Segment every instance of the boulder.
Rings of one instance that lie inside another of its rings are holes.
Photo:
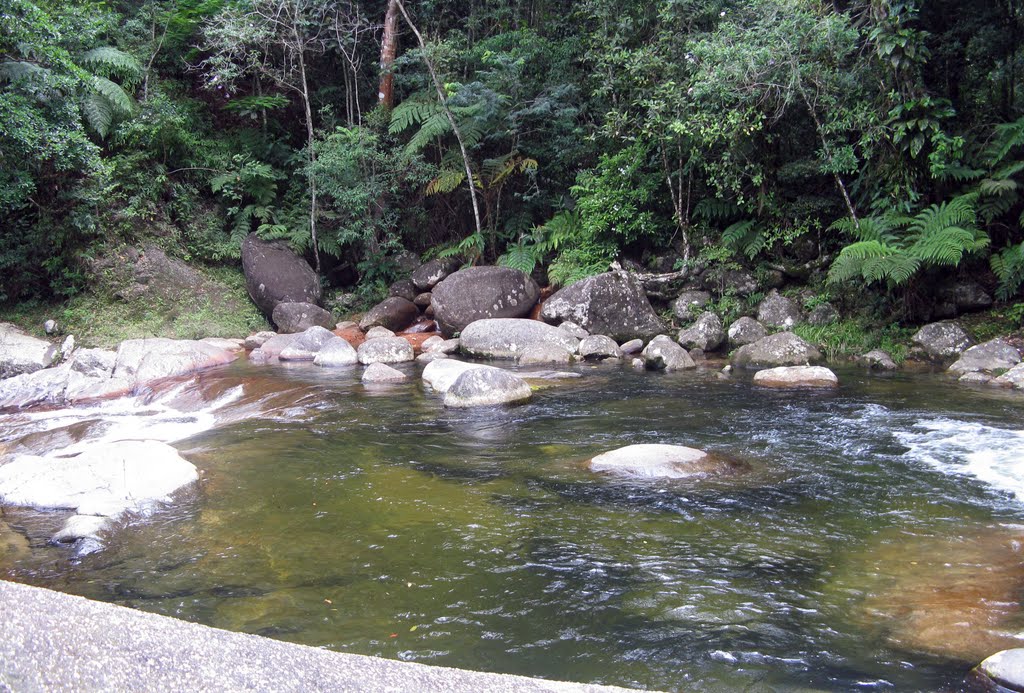
[[[1018,364],[1002,375],[994,379],[991,384],[1000,387],[1018,389],[1024,389],[1024,364]]]
[[[332,329],[335,323],[332,314],[316,305],[310,303],[288,302],[280,302],[273,310],[271,319],[278,329],[279,333],[289,334],[303,332],[313,326],[317,326],[327,329]]]
[[[968,372],[958,378],[958,382],[966,384],[989,384],[994,380],[994,376],[979,372]]]
[[[696,364],[686,351],[670,338],[664,335],[657,335],[642,351],[645,367],[650,370],[656,370],[675,371],[696,368]]]
[[[830,369],[818,366],[786,366],[760,370],[754,376],[753,381],[755,385],[773,388],[833,388],[838,387],[838,378]]]
[[[378,362],[370,365],[365,369],[361,379],[363,383],[390,383],[403,382],[408,380],[408,376],[404,373],[382,363]]]
[[[450,275],[434,287],[432,294],[433,316],[446,338],[462,331],[473,322],[485,319],[500,318],[520,318],[528,315],[539,297],[540,291],[535,281],[529,276],[518,270],[506,267],[482,266],[460,270]]]
[[[732,324],[729,328],[727,334],[729,344],[733,347],[740,347],[754,343],[766,337],[768,333],[766,328],[759,322],[749,317],[741,317]]]
[[[470,370],[459,376],[445,394],[443,402],[445,407],[464,408],[513,404],[529,400],[532,395],[532,389],[523,379],[507,371],[494,368],[478,369]]]
[[[714,269],[706,271],[701,277],[701,281],[705,289],[717,295],[729,294],[744,297],[757,292],[759,288],[756,278],[746,270],[738,269],[723,270]]]
[[[142,386],[155,380],[187,374],[204,369],[229,363],[237,358],[237,352],[223,349],[200,341],[154,338],[146,339],[126,340],[119,345],[113,374],[114,378],[125,378],[134,382],[136,386]]]
[[[331,331],[319,326],[314,326],[306,330],[279,353],[278,358],[282,361],[313,361],[323,347],[337,338]]]
[[[591,335],[590,333],[575,323],[570,321],[565,321],[558,325],[559,328],[565,331],[574,337],[581,340]]]
[[[0,467],[0,500],[6,505],[75,510],[80,514],[116,518],[127,512],[147,513],[175,491],[196,481],[199,477],[195,466],[183,459],[173,447],[157,441],[132,440],[91,445],[75,457],[52,457],[22,456]]]
[[[446,340],[442,337],[438,335],[434,335],[424,340],[420,347],[422,353],[428,353],[441,346]]]
[[[458,269],[460,263],[450,258],[436,258],[421,265],[411,274],[411,281],[417,290],[421,292],[431,291],[436,285]]]
[[[421,378],[433,391],[444,394],[462,374],[471,370],[483,368],[494,368],[483,364],[462,362],[452,359],[430,362],[424,369]]]
[[[546,342],[536,342],[526,346],[518,357],[518,363],[523,366],[545,365],[552,364],[570,364],[574,356],[564,347]]]
[[[1024,691],[1024,648],[1014,648],[995,653],[987,658],[977,667],[976,672],[995,684],[1011,691]]]
[[[797,324],[802,321],[802,312],[799,305],[793,300],[780,294],[774,290],[758,305],[757,321],[766,326],[785,329],[790,329]]]
[[[395,337],[396,333],[388,328],[381,326],[371,327],[366,333],[365,338],[367,340],[385,338]]]
[[[672,312],[675,318],[681,322],[686,323],[693,321],[696,317],[701,308],[711,303],[712,297],[710,293],[706,291],[694,290],[689,290],[682,293],[672,304]]]
[[[313,359],[315,365],[327,368],[342,367],[358,363],[357,352],[348,341],[340,337],[335,336],[323,344]]]
[[[525,319],[504,318],[479,320],[466,327],[460,338],[460,350],[467,355],[483,358],[516,359],[528,345],[541,342],[563,347],[571,353],[578,352],[578,340],[560,329],[538,321]]]
[[[642,351],[645,345],[643,340],[637,339],[630,340],[621,344],[620,347],[621,352],[625,355],[629,355],[636,354]]]
[[[870,369],[875,370],[892,371],[897,369],[897,365],[889,353],[882,350],[872,350],[856,358],[856,362],[865,365]]]
[[[940,287],[936,294],[936,304],[932,315],[937,318],[951,318],[963,313],[988,309],[993,305],[993,298],[979,283],[970,281],[962,281],[949,286]]]
[[[79,349],[74,354],[70,362],[70,366],[72,370],[88,377],[107,378],[112,376],[117,361],[117,353],[111,350],[97,349]]]
[[[957,356],[974,344],[973,338],[957,323],[953,321],[944,321],[923,326],[912,338],[913,343],[921,347],[928,357],[937,361],[947,360]]]
[[[608,335],[619,342],[635,338],[648,339],[665,331],[666,327],[657,316],[641,286],[632,275],[622,271],[602,274],[579,281],[557,292],[543,304],[540,318],[555,325],[570,320],[592,334]]]
[[[48,367],[52,364],[57,353],[57,347],[47,341],[29,336],[13,325],[6,323],[0,323],[0,379],[11,377],[40,370]]]
[[[57,321],[52,319],[48,319],[43,323],[44,331],[47,335],[55,335],[59,333],[61,327]]]
[[[735,473],[741,466],[697,449],[676,445],[656,444],[636,444],[617,449],[594,457],[588,463],[591,471],[634,479],[677,479],[723,476]]]
[[[113,525],[113,521],[108,517],[93,515],[75,515],[65,521],[61,528],[50,539],[51,543],[72,543],[84,539],[100,540],[102,533],[108,530]]]
[[[299,338],[299,334],[285,334],[283,335],[276,335],[267,340],[258,348],[250,352],[249,359],[255,362],[263,362],[271,360],[278,359],[281,353]]]
[[[404,299],[412,303],[419,293],[410,278],[397,281],[390,285],[388,293],[388,297],[396,297]]]
[[[998,371],[1007,371],[1021,362],[1020,352],[1014,347],[1004,340],[997,338],[981,344],[973,346],[965,350],[957,361],[949,367],[949,371],[958,375],[976,372],[981,372],[992,374]]]
[[[796,335],[788,331],[768,336],[754,343],[742,347],[732,356],[732,364],[739,367],[750,368],[771,368],[779,366],[788,366],[809,365],[822,359],[820,351]]]
[[[240,351],[244,350],[244,340],[232,338],[210,337],[205,337],[198,340],[204,343],[230,351]]]
[[[424,292],[418,294],[414,297],[413,302],[417,307],[424,310],[430,306],[432,302],[432,292]]]
[[[395,332],[403,330],[419,318],[420,313],[418,308],[411,301],[402,297],[392,296],[373,307],[360,321],[359,327],[365,331],[378,326],[384,327]]]
[[[446,359],[451,358],[447,354],[437,351],[432,352],[424,352],[418,355],[415,360],[419,363],[427,364],[436,360]]]
[[[691,327],[680,332],[676,341],[683,347],[689,349],[700,349],[705,352],[714,351],[720,347],[725,339],[725,335],[721,321],[717,315],[711,312],[704,312]]]
[[[382,363],[386,364],[413,361],[415,357],[413,348],[406,340],[399,337],[387,337],[368,340],[359,346],[357,353],[359,362],[364,365],[370,365],[374,363]]]
[[[839,321],[841,316],[832,304],[825,302],[814,307],[808,315],[807,322],[813,326],[822,326],[831,324]]]
[[[579,347],[579,354],[581,358],[588,360],[621,359],[624,354],[616,342],[610,337],[603,335],[593,335],[581,340]]]
[[[241,255],[248,293],[259,309],[267,316],[271,316],[277,304],[284,302],[319,304],[321,297],[320,279],[306,261],[294,253],[285,243],[278,241],[268,242],[260,239],[252,232],[242,242]]]
[[[411,251],[404,249],[389,258],[397,267],[400,274],[410,274],[420,266],[421,262],[419,255]]]
[[[252,350],[260,348],[268,341],[277,335],[277,333],[270,331],[261,331],[247,337],[244,341],[244,347],[248,350]]]

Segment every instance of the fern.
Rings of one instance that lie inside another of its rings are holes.
[[[389,126],[390,135],[396,135],[414,126],[420,125],[433,116],[442,112],[442,107],[422,91],[408,98],[393,109]]]
[[[114,76],[129,84],[135,84],[140,80],[144,69],[134,56],[111,46],[103,46],[89,50],[80,57],[79,62],[98,76],[109,77]]]
[[[425,190],[426,195],[444,194],[452,192],[460,186],[465,181],[466,175],[464,171],[455,169],[451,170],[442,171],[439,175],[428,183]]]
[[[11,83],[22,81],[30,81],[43,78],[51,71],[32,63],[17,61],[5,61],[0,64],[0,81]]]
[[[536,266],[538,260],[537,247],[534,245],[527,245],[524,238],[520,238],[519,242],[508,247],[505,254],[501,255],[498,259],[497,264],[517,269],[527,274],[532,273]]]
[[[698,202],[694,208],[694,215],[706,221],[725,221],[735,218],[741,214],[741,210],[734,202],[718,198],[705,198]]]
[[[111,102],[98,93],[86,94],[81,103],[81,107],[85,120],[89,127],[103,139],[107,137],[115,119],[115,114]]]
[[[1000,300],[1007,300],[1017,294],[1024,282],[1024,243],[1017,245],[1011,245],[999,253],[993,254],[990,259],[990,267],[1000,282],[995,293]]]

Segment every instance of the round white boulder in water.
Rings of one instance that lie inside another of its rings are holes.
[[[71,457],[50,457],[22,456],[0,467],[0,502],[9,505],[42,508],[74,509],[81,515],[92,515],[116,518],[125,512],[146,512],[159,502],[168,500],[171,493],[198,480],[198,474],[195,466],[181,457],[176,449],[164,443],[153,441],[119,441],[111,443],[98,443]]]
[[[1003,687],[1013,691],[1024,691],[1024,648],[1014,648],[998,652],[984,660],[979,666],[977,671],[984,676]]]
[[[828,368],[816,366],[789,366],[772,368],[759,371],[754,375],[753,381],[756,386],[777,388],[834,388],[839,386],[837,375]]]
[[[700,450],[688,447],[664,444],[636,444],[617,449],[597,456],[590,460],[589,466],[592,471],[639,479],[672,478],[689,478],[728,473],[736,466],[731,463]]]

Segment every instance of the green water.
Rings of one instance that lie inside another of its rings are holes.
[[[203,472],[200,487],[151,517],[134,519],[103,551],[77,559],[44,543],[64,515],[9,509],[4,521],[29,538],[33,549],[0,559],[0,576],[219,627],[339,650],[463,668],[667,690],[933,690],[957,687],[981,650],[1003,647],[1009,634],[1024,629],[1015,598],[1024,576],[1015,523],[1024,524],[1024,504],[1013,495],[1018,454],[1024,480],[1024,443],[1018,432],[1024,397],[954,386],[937,376],[872,377],[857,371],[843,372],[838,392],[784,392],[756,389],[745,376],[723,382],[712,370],[681,374],[637,373],[621,367],[580,367],[584,377],[540,390],[532,403],[510,409],[448,410],[418,382],[367,389],[356,370],[330,373],[311,366],[260,368],[242,364],[205,374],[172,393],[153,393],[188,412],[233,393],[215,428],[174,443]],[[751,464],[749,473],[716,482],[640,482],[609,479],[587,471],[586,458],[623,445],[654,442],[681,444],[716,451]],[[1006,473],[996,484],[959,473],[971,451],[992,457]],[[24,433],[26,423],[9,419],[7,439]],[[103,420],[103,412],[89,411],[82,419]],[[967,440],[946,441],[961,429]]]

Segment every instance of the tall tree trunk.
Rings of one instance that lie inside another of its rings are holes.
[[[393,91],[393,66],[397,55],[398,35],[399,0],[389,0],[383,30],[380,65],[380,83],[378,97],[379,104],[389,109],[393,107],[394,96]]]
[[[482,228],[480,212],[473,175],[468,156],[468,152],[454,116],[449,106],[446,94],[442,83],[427,52],[427,48],[424,39],[412,21],[401,0],[393,0],[398,6],[407,24],[414,33],[421,48],[424,62],[428,69],[438,95],[439,100],[459,145],[460,151],[464,164],[466,175],[466,181],[470,191],[475,223],[476,233],[482,237]]]
[[[296,41],[302,99],[307,135],[309,174],[310,211],[309,216],[311,241],[313,248],[316,274],[320,275],[321,269],[316,224],[318,214],[316,177],[313,171],[313,166],[316,160],[315,153],[315,137],[308,84],[306,70],[298,26],[293,24],[294,37]]]

